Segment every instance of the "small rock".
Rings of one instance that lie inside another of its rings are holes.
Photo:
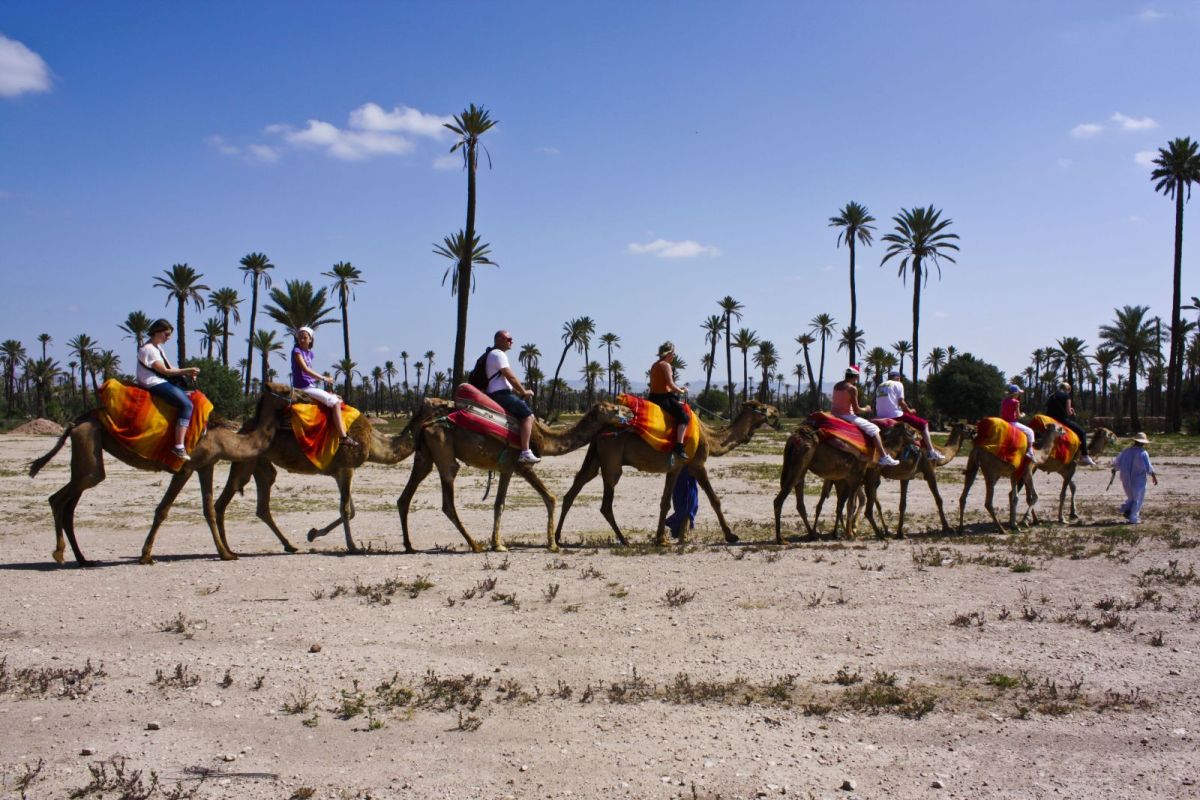
[[[238,757],[234,754],[227,754],[222,755],[222,760],[226,762],[234,762]]]
[[[220,707],[224,702],[220,699],[215,699],[209,702],[210,707]]]
[[[152,721],[147,723],[146,730],[151,731],[156,731],[161,730],[161,724],[156,721]]]
[[[943,781],[939,779],[934,779],[931,783],[931,787],[935,789],[942,789],[946,787]]]
[[[856,789],[856,785],[854,781],[849,779],[844,779],[841,784],[840,789],[844,791],[853,791]]]
[[[518,768],[520,772],[524,772],[528,771],[528,766],[526,765],[522,765]]]
[[[313,643],[309,649],[309,653],[318,653],[322,651],[322,646],[318,643]]]
[[[91,756],[95,755],[97,751],[95,747],[85,746],[80,750],[80,755],[85,756]]]

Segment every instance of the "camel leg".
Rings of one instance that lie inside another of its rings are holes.
[[[420,484],[433,468],[432,460],[419,449],[414,458],[413,468],[406,486],[397,501],[398,512],[401,523],[404,547],[406,554],[415,552],[410,540],[408,525],[408,516],[412,499]]]
[[[961,536],[964,530],[964,515],[965,505],[978,470],[978,462],[973,454],[968,459],[964,475],[964,483],[959,502],[958,532]]]
[[[171,481],[162,499],[155,510],[151,528],[145,541],[141,552],[140,563],[145,565],[154,564],[152,552],[157,533],[162,524],[167,518],[171,507],[177,496],[192,475],[192,470],[186,463],[180,470],[172,475]],[[222,560],[229,560],[222,554]]]
[[[56,546],[52,556],[58,565],[63,563],[64,533],[79,566],[91,566],[92,562],[84,558],[76,538],[74,528],[74,512],[83,492],[97,485],[105,479],[102,444],[100,434],[87,436],[81,426],[72,430],[71,440],[72,450],[70,482],[49,498],[56,526]],[[94,426],[88,430],[96,431]]]
[[[1069,519],[1075,522],[1078,518],[1075,503],[1076,487],[1073,476],[1069,478],[1067,483],[1070,491],[1070,500]]]
[[[556,532],[553,526],[553,516],[556,502],[556,498],[547,488],[538,476],[528,465],[518,465],[517,472],[541,497],[547,510],[547,546],[549,551],[558,552],[558,545],[556,539]]]
[[[291,543],[275,522],[271,510],[271,499],[273,486],[276,480],[278,472],[268,459],[263,458],[250,463],[256,486],[256,516],[267,525],[288,553],[294,553],[298,550]]]
[[[213,487],[214,465],[210,463],[197,469],[201,489],[202,507],[205,520],[209,527],[218,556],[223,560],[237,560],[237,555],[230,550],[216,524],[216,517],[214,507]]]
[[[463,537],[472,551],[477,553],[483,551],[483,546],[474,540],[469,534],[461,522],[457,514],[454,498],[454,483],[458,468],[457,462],[451,454],[451,464],[436,463],[442,490],[442,511],[450,520]]]
[[[341,469],[334,474],[338,485],[340,497],[339,501],[340,521],[344,531],[347,552],[356,554],[361,552],[351,536],[350,521],[355,517],[355,509],[352,497],[352,487],[353,469]],[[338,522],[336,521],[318,535],[323,535]],[[308,535],[310,542],[314,537],[315,531],[310,531]]]
[[[774,512],[776,539],[776,544],[783,544],[783,540],[781,528],[781,519],[782,509],[788,495],[794,490],[796,494],[798,510],[807,530],[808,524],[803,503],[803,480],[805,472],[801,458],[794,454],[794,449],[786,448],[784,456],[784,461],[780,478],[780,488],[774,500]]]
[[[603,493],[601,507],[602,516],[609,522],[610,526],[623,546],[629,544],[618,526],[613,509],[613,502],[615,494],[615,488],[621,477],[621,466],[619,462],[611,467],[603,463],[600,465],[603,485]]]
[[[944,533],[949,533],[951,529],[945,514],[943,500],[940,493],[937,481],[935,467],[927,460],[923,460],[922,470],[928,487],[934,499]]]
[[[236,493],[242,491],[252,474],[254,467],[254,462],[248,461],[246,462],[232,462],[226,484],[214,504],[217,528],[222,540],[228,548],[228,543],[224,520],[227,508]]]
[[[904,531],[904,524],[909,484],[909,480],[902,480],[900,488],[900,498],[899,502],[897,528],[895,538],[900,539],[905,538]],[[941,504],[939,500],[938,506],[940,511]]]
[[[822,486],[822,490],[815,507],[812,522],[812,533],[815,535],[819,530],[819,519],[823,506],[828,498],[832,489],[835,487],[835,482],[828,480],[824,480]],[[835,518],[834,533],[836,534],[837,528],[840,522],[840,508]]]
[[[554,534],[553,551],[561,544],[561,533],[566,516],[576,497],[583,487],[599,474],[600,466],[596,446],[593,442],[589,447],[582,466],[573,481],[572,485],[563,498],[559,519]],[[618,530],[618,534],[622,544],[626,544],[625,540]]]
[[[839,499],[839,516],[842,520],[844,538],[851,540],[855,538],[857,506],[856,487],[851,487],[847,484],[838,488],[838,492],[842,495]]]
[[[985,507],[1001,534],[1007,534],[1008,532],[998,518],[995,512],[993,502],[994,497],[995,481],[987,480],[985,475]],[[1012,500],[1012,496],[1010,492],[1010,504],[1015,504],[1015,500]]]
[[[660,502],[660,512],[656,529],[655,544],[659,547],[665,547],[667,543],[666,538],[666,528],[665,519],[670,509],[672,495],[681,470],[675,470],[667,473],[665,477],[663,493]],[[685,531],[681,530],[680,543],[682,544],[686,535]]]
[[[869,475],[865,476],[863,487],[865,491],[865,516],[876,538],[884,538],[888,533],[881,506],[878,500],[877,490],[881,480],[877,472],[873,477]],[[901,497],[901,508],[903,508],[904,500],[904,482],[902,482]],[[880,519],[878,525],[875,519],[875,511],[878,510]]]
[[[712,487],[704,464],[688,467],[690,472],[704,491],[717,518],[727,544],[732,544],[739,542],[739,537],[733,533],[723,514],[719,498]],[[681,536],[681,543],[686,539],[686,534]]]
[[[492,530],[491,544],[493,551],[504,552],[509,549],[503,544],[500,535],[500,524],[506,497],[512,473],[501,470],[499,476],[494,505],[493,532]]]
[[[348,534],[348,521],[346,517],[346,499],[342,491],[343,480],[341,471],[335,471],[330,473],[339,487],[339,516],[328,524],[320,528],[311,528],[307,534],[307,541],[312,542],[317,538],[327,535],[334,529],[340,525],[346,526]],[[273,474],[268,485],[268,497],[269,495],[269,487],[274,481]],[[350,506],[350,512],[353,517],[353,505],[351,499]],[[262,483],[258,481],[256,475],[256,482],[261,487]],[[355,552],[354,548],[350,548],[350,552]]]
[[[1036,510],[1036,505],[1038,497],[1033,481],[1032,473],[1028,473],[1025,479],[1026,500],[1028,507],[1028,513],[1032,520],[1032,524],[1037,525],[1039,521]],[[1016,491],[1016,487],[1014,487],[1014,492]]]

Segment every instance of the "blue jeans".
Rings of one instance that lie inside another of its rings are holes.
[[[517,396],[515,392],[511,390],[503,390],[491,393],[488,396],[500,405],[511,416],[517,419],[522,420],[532,415],[532,411],[524,400]]]
[[[180,388],[169,383],[164,382],[147,389],[151,394],[165,400],[178,410],[176,423],[178,427],[188,428],[193,410],[193,404],[187,392]]]

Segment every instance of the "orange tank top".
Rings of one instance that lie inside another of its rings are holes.
[[[651,368],[649,378],[649,392],[658,394],[668,392],[667,383],[667,379],[670,374],[670,365],[666,362],[659,360]],[[666,365],[666,369],[663,369],[661,365]]]
[[[853,414],[850,404],[850,393],[847,387],[835,387],[832,392],[831,401],[831,413],[835,416],[845,416]]]

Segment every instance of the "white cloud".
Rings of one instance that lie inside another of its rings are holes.
[[[441,170],[451,170],[462,169],[463,165],[463,156],[459,153],[450,153],[438,157],[433,162],[433,168]]]
[[[223,155],[240,158],[246,162],[274,163],[280,156],[279,150],[272,146],[261,144],[250,144],[243,148],[229,142],[223,137],[219,135],[212,135],[206,138],[207,143]]]
[[[1122,130],[1133,131],[1148,130],[1153,129],[1158,127],[1158,123],[1154,119],[1147,117],[1139,119],[1129,117],[1117,111],[1110,119],[1119,125]]]
[[[1138,164],[1144,167],[1154,167],[1154,161],[1158,155],[1157,151],[1149,150],[1137,152],[1134,156],[1134,161]]]
[[[441,126],[453,119],[429,114],[401,105],[388,112],[375,103],[367,103],[350,112],[347,127],[343,129],[323,120],[308,119],[304,128],[298,128],[285,124],[272,124],[263,129],[266,134],[280,137],[285,143],[297,148],[323,150],[328,156],[347,161],[359,161],[382,155],[407,155],[415,149],[414,136],[439,139],[450,133]]]
[[[1146,8],[1138,14],[1138,19],[1144,22],[1155,22],[1166,17],[1167,14],[1152,8]]]
[[[442,138],[450,133],[443,125],[452,122],[452,117],[445,117],[427,114],[416,109],[404,106],[397,106],[390,113],[375,103],[367,103],[349,113],[349,127],[360,130],[377,132],[404,133],[432,138]]]
[[[1074,127],[1071,131],[1071,136],[1075,138],[1089,138],[1098,134],[1104,130],[1104,125],[1093,123],[1083,123]]]
[[[386,345],[381,345],[374,348],[373,352],[382,354],[386,354],[390,352],[390,347]]]
[[[1062,169],[1066,169],[1070,168],[1073,164],[1073,160],[1066,158],[1058,158],[1056,161],[1057,166]]]
[[[551,156],[560,156],[560,151],[558,148],[550,146],[541,146],[536,149],[538,153]]]
[[[703,245],[697,242],[690,240],[675,242],[662,239],[657,239],[646,244],[630,243],[627,248],[627,252],[631,254],[651,254],[659,258],[673,259],[680,258],[691,258],[703,255],[714,257],[720,254],[716,247]]]
[[[0,33],[0,97],[16,97],[25,93],[50,91],[51,80],[48,66],[40,56],[20,42],[8,38]]]
[[[268,145],[256,144],[251,144],[246,148],[247,152],[252,159],[267,163],[273,163],[278,160],[280,154],[277,149]]]
[[[933,316],[936,318],[949,318],[950,314],[948,312],[937,310],[939,311],[934,311]]]

